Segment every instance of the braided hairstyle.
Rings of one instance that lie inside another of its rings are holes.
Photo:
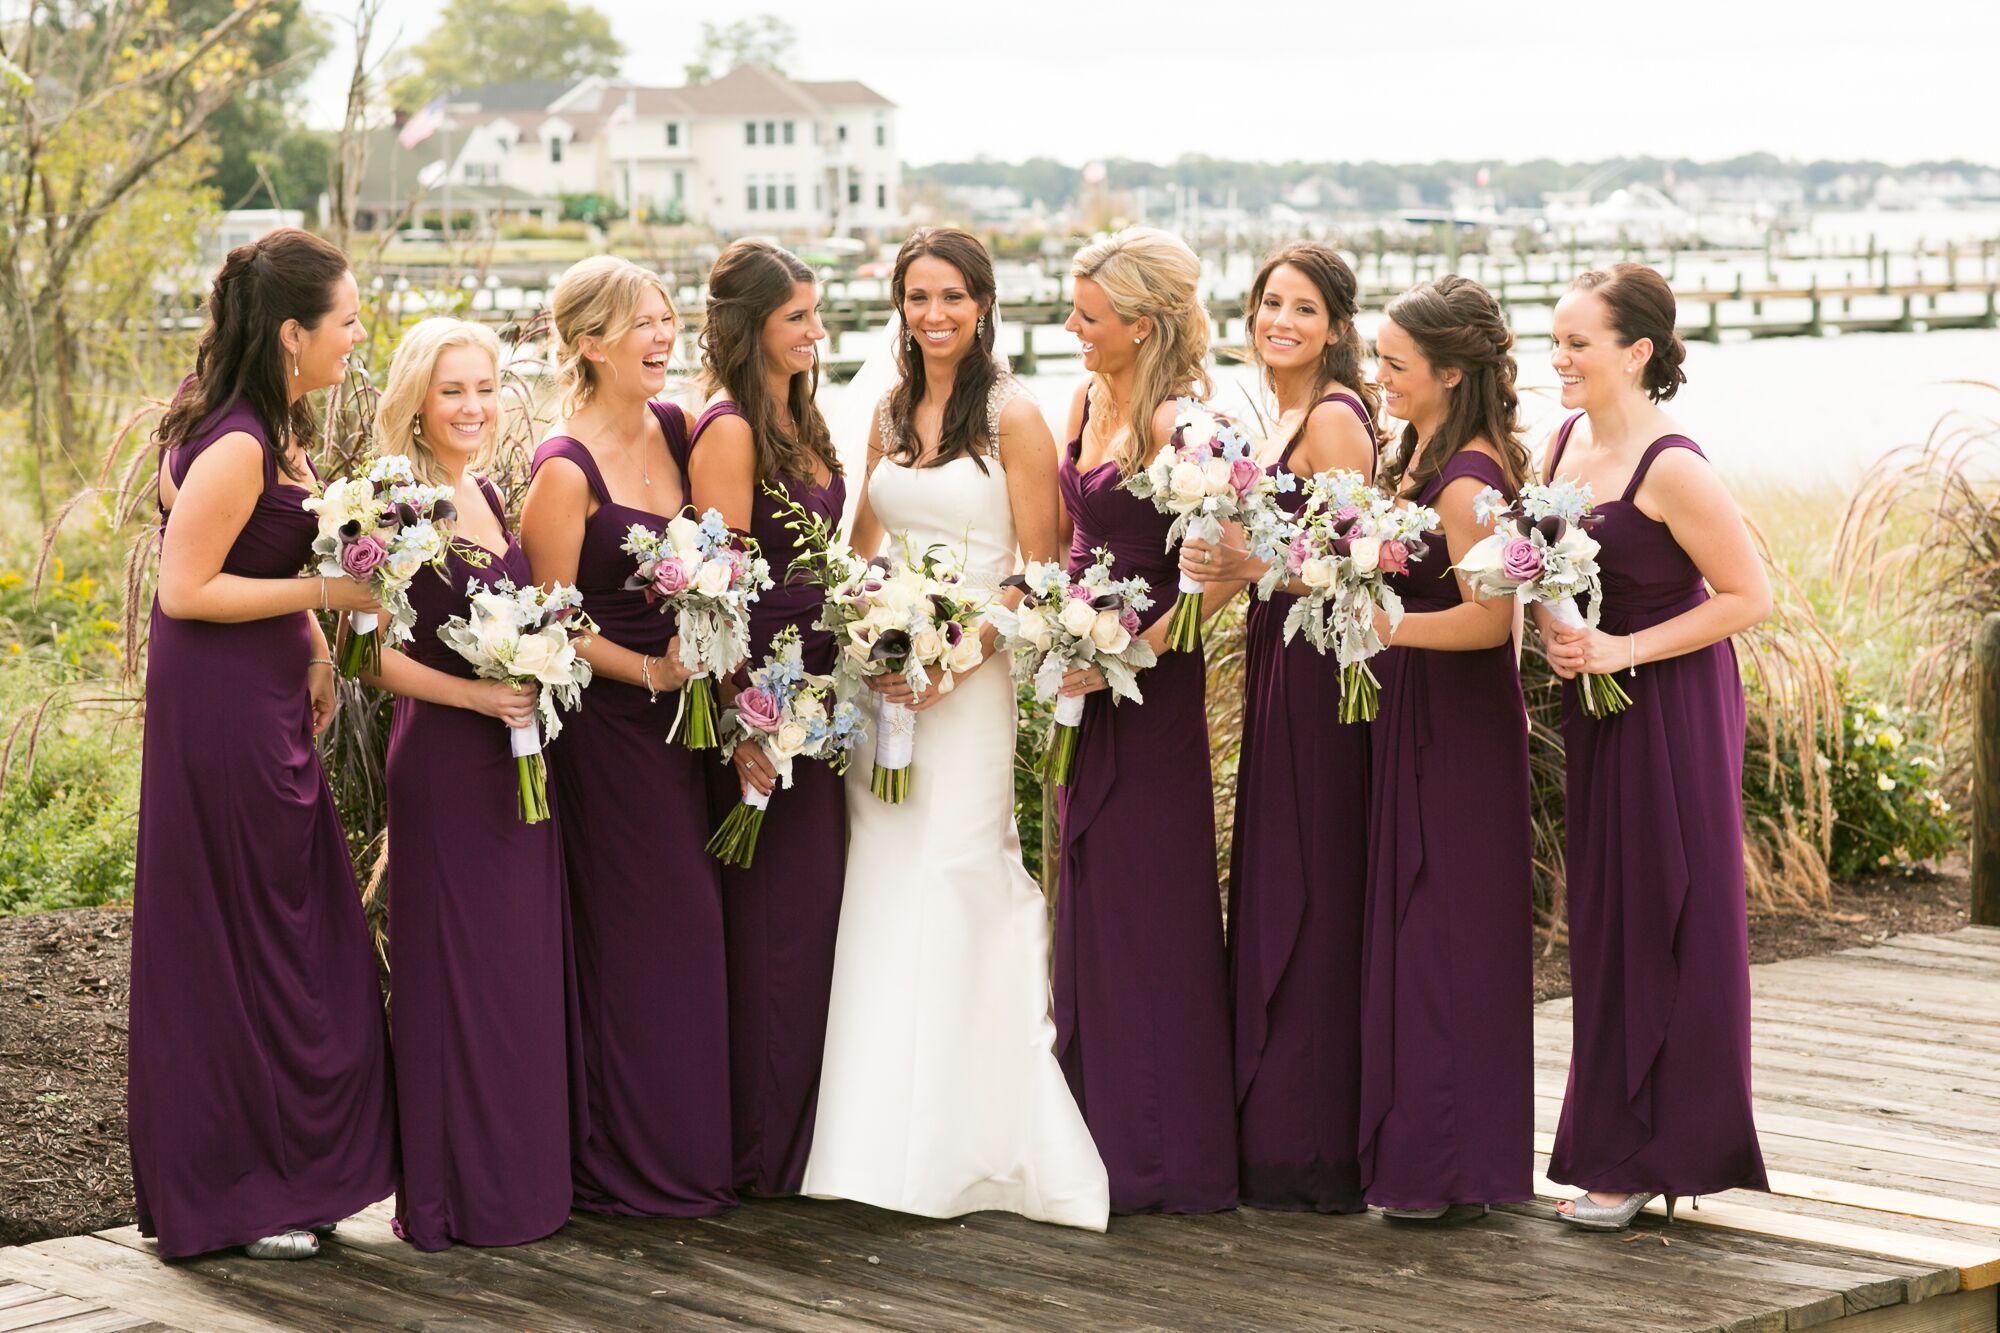
[[[1529,476],[1529,459],[1519,436],[1519,401],[1515,386],[1516,364],[1511,352],[1513,337],[1494,298],[1480,284],[1456,274],[1417,284],[1388,304],[1384,315],[1412,338],[1433,371],[1459,370],[1461,380],[1449,390],[1445,415],[1414,468],[1410,464],[1419,442],[1415,426],[1405,426],[1397,453],[1385,463],[1379,479],[1386,489],[1405,495],[1419,495],[1440,475],[1451,459],[1473,439],[1486,439],[1496,448],[1510,487],[1518,487]]]

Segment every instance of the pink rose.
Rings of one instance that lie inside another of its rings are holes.
[[[736,698],[736,707],[743,722],[753,730],[768,734],[776,732],[779,724],[779,705],[774,695],[762,687],[752,686],[739,693]]]
[[[1504,577],[1513,582],[1528,582],[1542,573],[1542,560],[1533,542],[1525,538],[1515,538],[1505,544],[1502,554],[1501,571]]]
[[[1305,561],[1311,557],[1312,551],[1309,536],[1304,532],[1300,532],[1293,540],[1288,551],[1286,565],[1288,572],[1296,575],[1301,569]]]
[[[1138,612],[1130,606],[1124,606],[1120,611],[1118,619],[1121,626],[1127,633],[1136,636],[1140,631],[1140,618]]]
[[[1068,595],[1072,600],[1093,601],[1093,593],[1081,583],[1071,585],[1068,591]]]
[[[1408,572],[1409,562],[1409,550],[1407,544],[1398,539],[1388,538],[1381,543],[1378,553],[1378,566],[1384,573],[1395,574],[1403,574]]]
[[[1263,475],[1263,469],[1253,460],[1244,456],[1233,461],[1231,466],[1230,483],[1240,497],[1246,497],[1250,495]]]
[[[366,580],[386,558],[387,547],[379,538],[369,534],[341,547],[340,562],[343,569],[348,575],[357,580]]]
[[[656,563],[652,578],[652,588],[659,596],[672,596],[686,589],[688,582],[687,570],[682,561],[673,557],[665,557]]]
[[[1333,517],[1338,521],[1344,524],[1350,524],[1360,517],[1360,511],[1355,507],[1350,505],[1341,507],[1335,511]]]

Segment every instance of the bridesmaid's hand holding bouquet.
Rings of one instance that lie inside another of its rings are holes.
[[[739,693],[722,718],[723,749],[730,752],[745,740],[758,746],[775,771],[780,787],[792,786],[794,761],[800,757],[826,761],[837,774],[845,771],[866,730],[859,710],[840,692],[833,677],[805,672],[800,633],[796,626],[787,626],[777,635],[765,663],[751,673],[751,684]],[[751,865],[770,793],[744,782],[739,801],[707,844],[707,850],[724,863],[746,868]]]
[[[1404,615],[1400,597],[1387,583],[1388,575],[1405,573],[1428,553],[1424,535],[1438,531],[1439,515],[1426,506],[1402,505],[1372,486],[1360,472],[1344,470],[1316,474],[1306,484],[1304,499],[1282,568],[1308,588],[1294,603],[1282,627],[1287,645],[1303,630],[1309,643],[1321,653],[1334,652],[1341,671],[1341,722],[1373,721],[1379,709],[1379,683],[1367,661],[1386,647],[1376,624],[1378,608],[1393,633]]]
[[[1576,628],[1597,626],[1603,597],[1597,554],[1601,546],[1585,530],[1602,520],[1592,512],[1592,494],[1589,485],[1560,481],[1525,485],[1511,505],[1495,488],[1484,488],[1474,499],[1475,517],[1496,529],[1472,548],[1456,568],[1482,596],[1517,595],[1529,602],[1544,602],[1558,623]],[[1613,674],[1582,673],[1577,677],[1580,700],[1589,716],[1600,717],[1621,711],[1632,702]],[[1588,594],[1588,614],[1578,607],[1577,597]]]
[[[731,531],[717,510],[710,508],[698,523],[684,514],[671,519],[663,533],[637,524],[630,526],[622,548],[638,562],[635,572],[626,582],[627,590],[643,590],[647,601],[676,614],[682,666],[689,672],[668,740],[678,732],[689,749],[716,748],[715,701],[711,676],[731,673],[748,658],[750,642],[749,610],[761,591],[774,585],[756,541]]]
[[[570,711],[581,707],[581,690],[591,682],[591,665],[577,653],[577,644],[595,632],[596,626],[581,610],[581,593],[558,583],[546,592],[535,584],[520,588],[503,578],[488,588],[475,579],[467,581],[470,616],[453,616],[438,628],[438,638],[473,666],[479,678],[501,682],[517,689],[537,691],[536,709],[552,741],[561,731],[557,702]],[[549,818],[541,734],[533,716],[526,726],[508,728],[517,768],[519,791],[517,810],[522,821],[533,824]]]
[[[1151,501],[1159,512],[1175,516],[1166,538],[1169,549],[1191,536],[1212,544],[1220,541],[1224,520],[1241,524],[1250,555],[1271,565],[1263,584],[1276,584],[1278,561],[1290,536],[1290,521],[1273,497],[1293,489],[1296,481],[1289,472],[1271,473],[1256,462],[1253,442],[1233,424],[1217,416],[1192,396],[1178,399],[1174,432],[1151,464],[1122,483],[1132,494]],[[1183,574],[1179,577],[1179,595],[1167,626],[1166,647],[1186,652],[1199,645],[1202,583]]]
[[[1120,581],[1111,579],[1112,553],[1099,547],[1092,565],[1072,576],[1059,563],[1031,562],[1023,574],[1010,576],[1001,586],[1023,589],[1024,595],[1017,609],[995,603],[986,614],[1002,635],[1002,646],[1011,651],[1016,680],[1032,681],[1036,697],[1043,702],[1056,701],[1054,729],[1048,752],[1047,773],[1055,783],[1068,785],[1073,775],[1078,725],[1082,718],[1085,696],[1059,694],[1065,673],[1096,665],[1114,698],[1144,702],[1135,674],[1157,661],[1153,647],[1139,636],[1140,613],[1153,605],[1146,580],[1136,577]]]
[[[351,679],[362,671],[379,672],[384,636],[392,646],[412,639],[416,616],[408,596],[408,586],[422,567],[442,565],[449,547],[444,528],[457,518],[450,487],[417,484],[409,459],[400,455],[376,456],[361,476],[336,480],[301,504],[318,519],[318,533],[312,546],[315,573],[328,578],[347,576],[368,587],[391,619],[383,631],[376,611],[349,611],[349,634],[340,657],[340,672]],[[476,565],[485,563],[468,554]]]

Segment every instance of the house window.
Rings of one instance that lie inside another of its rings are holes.
[[[753,182],[747,186],[747,208],[751,211],[756,211],[759,204],[758,186]]]
[[[765,208],[774,211],[778,208],[778,186],[774,183],[765,185]]]
[[[887,192],[885,183],[878,183],[876,194],[877,198],[877,208],[887,210]]]
[[[822,185],[815,184],[813,191],[813,207],[815,211],[824,210],[824,190]]]
[[[776,142],[776,127],[775,122],[768,121],[763,123],[763,143],[770,146]]]
[[[844,123],[836,126],[836,136],[838,141],[845,142],[847,138],[847,128]]]
[[[549,145],[549,161],[553,164],[560,164],[563,160],[563,141],[559,136],[550,138]]]
[[[666,143],[667,147],[677,147],[679,143],[679,123],[670,121],[665,125]]]
[[[797,210],[797,192],[795,184],[787,183],[784,188],[784,206],[787,211]]]
[[[684,172],[676,170],[673,174],[673,199],[678,200],[683,199],[685,195],[685,188]]]
[[[789,120],[783,123],[783,143],[791,146],[794,142],[795,126],[795,122]]]
[[[853,205],[859,205],[861,198],[861,185],[859,181],[850,181],[848,188],[848,204]]]
[[[757,143],[757,127],[755,122],[745,122],[746,138],[746,145],[753,146]]]
[[[878,147],[886,147],[886,126],[878,122],[874,127],[875,139],[875,145]]]

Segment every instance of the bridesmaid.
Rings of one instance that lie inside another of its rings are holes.
[[[817,587],[786,581],[797,545],[766,486],[776,487],[809,511],[837,524],[844,504],[844,479],[824,420],[815,402],[821,327],[814,275],[798,258],[766,241],[744,240],[727,247],[711,271],[701,356],[707,405],[694,426],[690,480],[697,509],[717,508],[730,526],[757,539],[777,583],[752,606],[752,663],[761,662],[777,632],[789,624],[803,631],[805,670],[826,673],[834,663],[831,636],[812,628],[821,602]],[[799,1193],[810,1149],[832,980],[835,936],[841,905],[846,829],[843,780],[824,764],[801,764],[792,787],[769,810],[753,867],[724,869],[736,1186],[763,1196]],[[741,784],[769,792],[777,775],[760,749],[746,742],[736,750],[730,771],[711,784],[711,799],[717,819],[738,799]]]
[[[1286,646],[1281,629],[1301,587],[1294,584],[1265,601],[1251,597],[1246,622],[1244,717],[1232,843],[1228,947],[1235,1020],[1235,1073],[1242,1203],[1257,1207],[1339,1213],[1363,1211],[1355,1152],[1359,1094],[1360,933],[1366,882],[1368,727],[1339,720],[1340,682],[1336,664],[1300,636]],[[1376,395],[1362,377],[1362,343],[1353,324],[1359,285],[1345,261],[1328,246],[1303,242],[1278,253],[1258,273],[1247,300],[1248,346],[1280,410],[1263,462],[1273,474],[1289,469],[1302,485],[1280,501],[1295,512],[1303,500],[1303,481],[1318,472],[1344,468],[1372,477],[1377,463]],[[1189,576],[1232,592],[1265,573],[1238,541],[1223,551],[1197,541],[1184,546],[1180,566]]]
[[[554,822],[526,825],[515,816],[516,774],[505,728],[531,724],[536,695],[474,677],[471,666],[438,637],[445,619],[469,614],[468,580],[532,582],[527,558],[507,527],[501,494],[471,468],[490,454],[498,423],[498,339],[481,325],[434,317],[410,328],[398,345],[377,410],[379,451],[409,457],[419,483],[452,487],[457,512],[444,565],[418,574],[409,592],[417,618],[411,643],[383,653],[380,675],[368,681],[398,696],[387,754],[391,1001],[402,1168],[396,1215],[402,1237],[421,1250],[517,1244],[545,1237],[564,1225],[571,1207],[568,940],[561,848]]]
[[[351,349],[363,339],[356,284],[340,251],[306,232],[284,228],[230,252],[215,281],[194,369],[158,427],[165,534],[149,638],[131,972],[128,1123],[139,1226],[169,1259],[240,1245],[254,1258],[307,1259],[334,1222],[390,1195],[396,1181],[395,1134],[380,985],[341,826],[312,741],[335,708],[333,663],[311,611],[377,610],[371,593],[348,578],[298,577],[310,562],[317,521],[300,505],[317,486],[305,448],[319,428],[307,395],[342,381]]]
[[[1428,1220],[1532,1197],[1531,846],[1526,720],[1510,636],[1515,624],[1512,598],[1476,599],[1450,569],[1487,530],[1473,518],[1473,497],[1487,485],[1512,495],[1526,476],[1527,462],[1518,434],[1512,337],[1492,296],[1467,278],[1449,276],[1419,285],[1390,304],[1376,340],[1384,410],[1405,422],[1398,454],[1385,466],[1382,482],[1400,497],[1437,509],[1442,530],[1410,573],[1390,577],[1408,613],[1393,634],[1378,611],[1378,631],[1393,645],[1377,658],[1381,708],[1372,732],[1367,898],[1362,949],[1360,1175],[1366,1200],[1396,1218]]]
[[[624,585],[635,563],[620,547],[631,525],[659,531],[684,507],[687,431],[681,409],[652,399],[664,389],[677,331],[671,300],[659,277],[622,259],[603,255],[566,270],[551,297],[563,418],[537,451],[522,517],[522,541],[536,582],[576,585],[600,631],[582,651],[594,670],[583,708],[570,715],[548,758],[567,872],[586,1093],[573,1161],[576,1207],[592,1212],[647,1216],[706,1217],[735,1205],[730,1173],[726,989],[719,880],[704,846],[709,833],[700,753],[666,741],[683,680],[673,620]]]
[[[1536,615],[1558,675],[1628,670],[1632,706],[1616,715],[1592,719],[1565,686],[1563,720],[1567,760],[1566,855],[1575,1024],[1571,1072],[1549,1174],[1589,1192],[1557,1206],[1563,1219],[1591,1230],[1621,1230],[1655,1193],[1675,1197],[1768,1186],[1753,1120],[1741,802],[1745,704],[1731,637],[1763,621],[1772,606],[1766,573],[1732,498],[1699,449],[1660,407],[1685,380],[1672,291],[1659,273],[1635,263],[1581,275],[1555,311],[1552,358],[1566,408],[1582,409],[1562,426],[1548,465],[1550,476],[1590,484],[1600,501],[1604,605],[1597,629],[1569,629]]]
[[[1118,576],[1145,576],[1155,597],[1144,634],[1162,656],[1141,675],[1145,703],[1113,706],[1098,668],[1072,672],[1063,681],[1063,693],[1089,695],[1078,736],[1075,783],[1063,790],[1054,978],[1058,1057],[1108,1171],[1113,1213],[1219,1211],[1237,1205],[1237,1180],[1226,967],[1217,886],[1202,652],[1164,652],[1165,626],[1176,595],[1175,554],[1165,543],[1170,520],[1121,486],[1166,444],[1179,395],[1207,396],[1208,317],[1198,298],[1199,260],[1178,237],[1136,226],[1081,251],[1074,260],[1074,308],[1065,327],[1080,339],[1089,378],[1073,398],[1060,480],[1073,570],[1089,566],[1098,547],[1113,551]],[[1205,595],[1204,614],[1226,602],[1226,588]]]

